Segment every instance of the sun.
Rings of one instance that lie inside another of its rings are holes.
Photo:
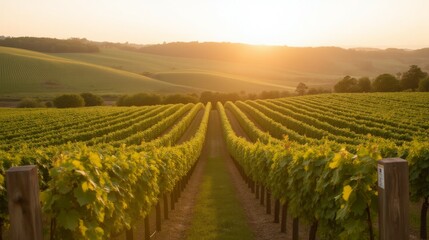
[[[217,11],[218,19],[223,25],[222,31],[217,33],[222,36],[223,39],[227,39],[232,42],[238,42],[256,45],[286,45],[290,42],[294,42],[299,41],[300,31],[301,33],[300,26],[296,21],[297,13],[291,10],[279,8],[272,4],[267,4],[263,1],[249,1],[244,5],[239,5],[239,3],[230,3],[229,8],[227,9],[222,9]]]

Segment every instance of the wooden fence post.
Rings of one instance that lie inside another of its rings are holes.
[[[150,240],[151,236],[150,228],[149,215],[147,215],[144,219],[144,228],[145,236],[145,240]]]
[[[287,211],[288,205],[286,202],[284,205],[283,203],[281,214],[281,231],[282,233],[286,233],[287,231]]]
[[[134,234],[132,226],[129,230],[126,230],[126,240],[134,240]]]
[[[266,193],[267,192],[266,204],[267,202],[266,207],[266,212],[267,214],[271,214],[271,192],[267,189]]]
[[[161,199],[160,197],[156,205],[156,231],[161,231],[161,217],[162,219],[161,214]]]
[[[399,158],[391,158],[389,159],[383,159],[379,161],[378,168],[378,193],[379,215],[379,224],[380,240],[409,240],[409,189],[408,166],[407,161]]]
[[[169,210],[168,205],[168,196],[166,192],[163,196],[164,198],[163,197],[164,201],[163,199],[164,207],[164,219],[169,219],[169,213],[168,215]]]
[[[299,240],[299,220],[298,218],[294,218],[293,221],[293,232],[292,236],[293,234],[292,239],[295,240]]]
[[[279,199],[275,199],[274,210],[274,223],[279,223],[280,206],[280,203]]]
[[[41,210],[39,196],[39,189],[37,167],[33,165],[25,166],[13,167],[6,171],[8,199],[8,206],[9,210],[11,239],[28,239],[41,240],[43,239],[42,230],[42,225]]]
[[[255,189],[255,193],[256,199],[259,199],[259,194],[260,192],[259,188],[261,186],[257,183],[256,182]]]

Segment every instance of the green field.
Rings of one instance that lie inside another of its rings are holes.
[[[67,92],[78,92],[89,91],[99,93],[114,93],[145,92],[192,92],[197,90],[187,87],[174,85],[137,74],[108,67],[45,54],[31,51],[11,48],[0,47],[0,95],[5,96],[15,96],[28,95],[32,96],[49,95]]]

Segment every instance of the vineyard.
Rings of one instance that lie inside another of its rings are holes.
[[[64,239],[104,239],[114,236],[131,227],[138,220],[145,217],[163,194],[172,192],[193,167],[200,154],[204,142],[211,105],[198,104],[158,106],[137,108],[97,108],[77,110],[37,110],[33,111],[1,110],[1,175],[1,216],[3,224],[7,218],[7,203],[3,177],[6,170],[12,166],[34,164],[39,167],[42,208],[44,215],[51,219],[51,238]],[[199,121],[199,127],[193,130],[189,139],[180,139],[194,119]]]
[[[265,100],[259,100],[216,103],[214,107],[218,112],[226,145],[239,171],[249,186],[264,195],[268,193],[287,209],[287,214],[310,226],[310,239],[353,239],[374,239],[377,232],[377,161],[383,158],[400,157],[409,161],[410,199],[419,203],[423,202],[422,212],[427,211],[429,192],[429,94],[419,93],[332,94]],[[183,180],[189,176],[199,159],[206,137],[212,105],[199,103],[140,107],[103,107],[76,109],[38,109],[32,110],[0,109],[0,220],[3,227],[8,225],[6,184],[5,173],[11,166],[38,165],[43,217],[49,222],[45,233],[56,239],[108,239],[130,229],[135,223],[149,215],[151,210],[165,195],[176,191]],[[197,121],[197,127],[189,127]]]
[[[269,190],[274,198],[279,199],[293,218],[299,219],[311,226],[310,239],[315,239],[316,233],[322,239],[374,239],[374,229],[377,212],[377,160],[390,157],[400,157],[408,160],[410,167],[410,192],[412,201],[424,201],[422,212],[426,212],[429,194],[428,182],[429,170],[429,144],[428,140],[429,108],[429,94],[352,94],[342,95],[321,95],[273,100],[261,100],[221,104],[217,105],[224,128],[225,139],[230,153],[236,161],[241,172],[251,185]],[[230,122],[233,117],[237,120],[245,132],[245,137],[238,137]],[[422,229],[426,228],[424,220]]]

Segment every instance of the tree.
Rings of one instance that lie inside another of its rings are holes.
[[[360,92],[370,92],[371,90],[371,82],[369,78],[367,77],[362,77],[358,79],[358,83],[357,83],[360,89]]]
[[[417,65],[411,65],[409,70],[408,71],[403,73],[402,75],[400,84],[403,91],[409,89],[413,90],[413,91],[419,87],[419,81],[424,78],[428,76],[428,74],[427,73],[422,71]]]
[[[271,99],[280,98],[280,92],[278,91],[273,90],[269,91],[262,91],[259,95],[259,99]]]
[[[349,76],[345,76],[344,78],[334,85],[334,91],[340,93],[346,93],[361,92],[357,79]]]
[[[118,99],[116,104],[119,106],[140,106],[155,105],[160,104],[162,103],[162,99],[160,95],[156,94],[140,93],[138,93],[130,96],[128,95],[124,95],[122,96]]]
[[[166,95],[168,96],[164,97],[163,102],[164,104],[168,104],[187,103],[197,103],[198,101],[198,97],[187,94],[174,94],[170,95]]]
[[[307,92],[308,95],[320,94],[327,93],[331,93],[331,90],[330,89],[326,89],[319,87],[320,88],[311,87],[313,88],[309,88]]]
[[[419,82],[418,90],[422,92],[429,92],[429,77],[428,77],[421,79]]]
[[[393,75],[389,74],[381,74],[375,79],[372,85],[374,91],[377,92],[392,92],[399,91],[400,87],[399,84],[399,80],[394,77]]]
[[[21,99],[17,106],[19,108],[38,108],[45,107],[41,101],[37,99],[31,98],[24,98],[22,99]]]
[[[214,97],[214,93],[210,91],[205,91],[200,94],[200,102],[207,104],[205,103],[210,102],[211,102],[215,100]]]
[[[297,92],[299,96],[300,95],[304,95],[306,92],[308,88],[309,87],[305,84],[301,82],[300,82],[296,88],[295,92]]]
[[[80,95],[74,94],[65,94],[54,98],[53,102],[56,108],[65,108],[82,107],[85,105],[85,101],[84,100]]]
[[[84,99],[85,105],[86,106],[99,106],[103,105],[104,101],[100,96],[95,95],[91,93],[83,93],[79,95]]]

